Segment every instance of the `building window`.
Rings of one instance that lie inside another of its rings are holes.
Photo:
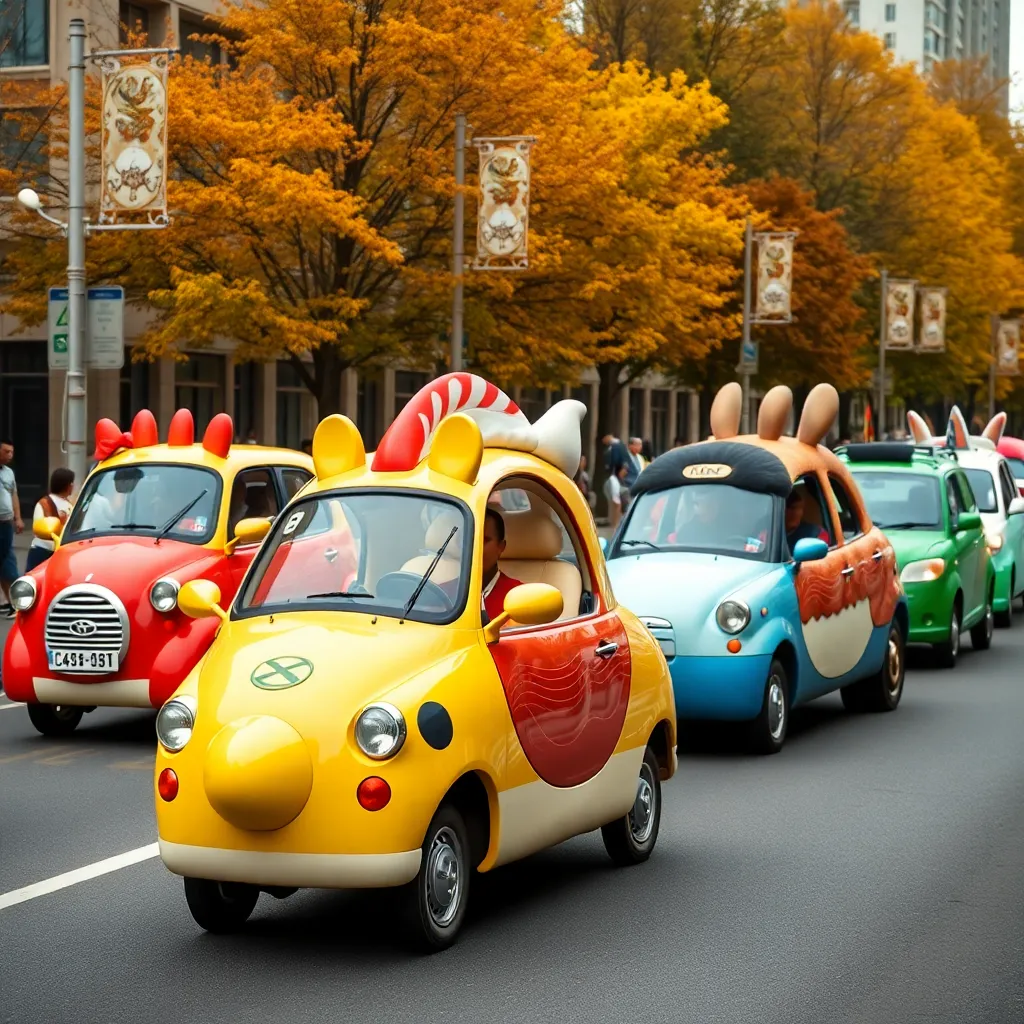
[[[122,429],[129,430],[133,419],[140,410],[150,408],[149,382],[150,378],[150,364],[146,362],[132,362],[131,349],[126,347],[123,367],[120,372],[120,421]]]
[[[151,14],[148,9],[132,3],[121,0],[119,7],[119,35],[122,46],[127,43],[130,35],[140,35],[148,37],[150,29],[149,19]]]
[[[219,45],[212,43],[206,43],[189,37],[197,35],[207,35],[216,30],[209,26],[205,26],[200,22],[181,17],[179,23],[179,35],[181,52],[183,56],[190,56],[201,62],[208,60],[213,65],[222,63],[222,52]]]
[[[392,419],[396,417],[416,393],[417,394],[430,380],[428,373],[409,371],[396,371],[394,375],[395,392]]]
[[[859,2],[851,2],[847,0],[844,10],[849,23],[853,26],[859,26],[860,22],[860,7]]]
[[[885,22],[896,22],[896,4],[892,3],[885,5]]]
[[[628,436],[644,438],[644,417],[643,413],[644,397],[644,388],[630,388],[628,392]]]
[[[0,166],[15,173],[23,182],[30,182],[38,187],[48,183],[48,161],[45,149],[47,141],[42,129],[48,112],[42,109],[28,108],[0,110]]]
[[[298,450],[304,437],[302,412],[304,396],[309,393],[299,372],[291,361],[277,361],[277,395],[276,402],[277,424],[277,444]]]
[[[896,46],[896,32],[887,32],[884,36],[884,47],[889,50],[894,50]]]
[[[673,447],[680,439],[684,444],[689,440],[690,426],[690,403],[698,401],[698,396],[694,393],[683,391],[678,391],[677,396],[676,422],[674,428]]]
[[[924,40],[924,50],[925,54],[930,54],[932,51],[932,39],[930,34],[926,34]]]
[[[671,440],[669,436],[669,402],[670,392],[666,390],[656,389],[651,391],[651,442],[653,453],[656,457],[668,450]]]
[[[191,409],[194,418],[197,438],[201,437],[213,416],[224,410],[225,368],[224,356],[204,354],[188,356],[188,362],[176,364],[175,372],[175,407]]]
[[[547,410],[549,405],[546,390],[539,388],[522,388],[518,404],[530,423],[535,423]]]
[[[375,449],[380,439],[380,382],[373,378],[360,374],[358,378],[357,395],[356,423],[367,451],[371,451]]]
[[[49,61],[49,0],[4,0],[0,5],[0,67],[14,67],[47,65]]]
[[[251,431],[255,431],[257,402],[257,368],[255,363],[234,363],[234,391],[233,416],[236,442],[243,441]]]

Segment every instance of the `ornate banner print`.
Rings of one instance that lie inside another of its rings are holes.
[[[144,63],[129,63],[123,66],[117,57],[106,55],[100,61],[103,73],[102,144],[102,185],[99,221],[111,224],[128,219],[125,214],[146,214],[149,223],[162,225],[168,223],[166,194],[167,138],[167,53],[157,53]]]
[[[792,321],[791,303],[794,233],[759,233],[754,235],[758,248],[757,277],[754,322],[779,323],[788,323]]]
[[[943,351],[945,346],[946,312],[948,289],[943,287],[929,287],[919,289],[918,293],[921,315],[917,349],[922,353]]]
[[[478,270],[522,270],[528,268],[528,227],[531,149],[536,139],[530,137],[482,138],[472,140],[480,155],[477,233],[477,250],[472,266]]]
[[[1000,320],[996,342],[996,373],[1000,376],[1019,376],[1019,353],[1021,326],[1020,319]]]
[[[914,322],[916,281],[911,280],[889,280],[886,298],[886,328],[885,349],[890,350],[911,350],[914,345]]]

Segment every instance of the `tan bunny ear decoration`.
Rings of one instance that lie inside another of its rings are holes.
[[[835,388],[830,384],[820,383],[811,390],[804,405],[797,433],[797,440],[802,443],[814,446],[818,445],[828,432],[837,417],[839,406],[839,396]]]
[[[726,440],[736,437],[740,428],[743,394],[741,386],[736,382],[730,382],[719,390],[712,404],[710,415],[710,421],[713,437],[717,440]]]
[[[931,432],[923,418],[912,410],[907,411],[907,421],[909,430],[916,444],[922,445],[928,443],[932,436]]]
[[[1004,412],[999,412],[991,419],[982,432],[982,436],[988,439],[997,446],[1003,435],[1006,425],[1008,415]]]
[[[762,400],[758,415],[757,431],[759,436],[762,440],[775,441],[779,439],[784,431],[792,408],[793,398],[791,389],[780,384],[770,389]]]

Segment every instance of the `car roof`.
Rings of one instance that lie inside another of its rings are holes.
[[[158,444],[136,449],[122,449],[96,466],[96,470],[123,466],[155,463],[187,465],[211,469],[223,476],[231,476],[241,470],[256,466],[275,465],[304,469],[313,474],[313,463],[311,457],[293,449],[256,445],[240,444],[231,446],[226,457],[222,458],[205,449],[200,442],[189,445],[176,445]]]
[[[909,445],[902,442],[882,442],[878,443],[850,444],[837,449],[836,454],[855,475],[858,471],[915,473],[923,475],[943,475],[954,471],[959,463],[959,452],[938,447]]]

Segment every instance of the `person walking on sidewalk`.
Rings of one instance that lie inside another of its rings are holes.
[[[14,536],[22,532],[23,524],[15,476],[11,466],[15,449],[9,438],[0,438],[0,591],[2,595],[0,614],[10,618],[14,618],[14,611],[10,603],[10,585],[19,575],[14,547]]]
[[[69,468],[61,467],[54,470],[51,475],[49,493],[43,496],[35,505],[33,516],[33,524],[45,518],[57,518],[64,525],[72,509],[71,494],[74,487],[74,473]],[[37,537],[32,540],[26,563],[26,574],[49,558],[55,547],[54,540],[43,540]]]

